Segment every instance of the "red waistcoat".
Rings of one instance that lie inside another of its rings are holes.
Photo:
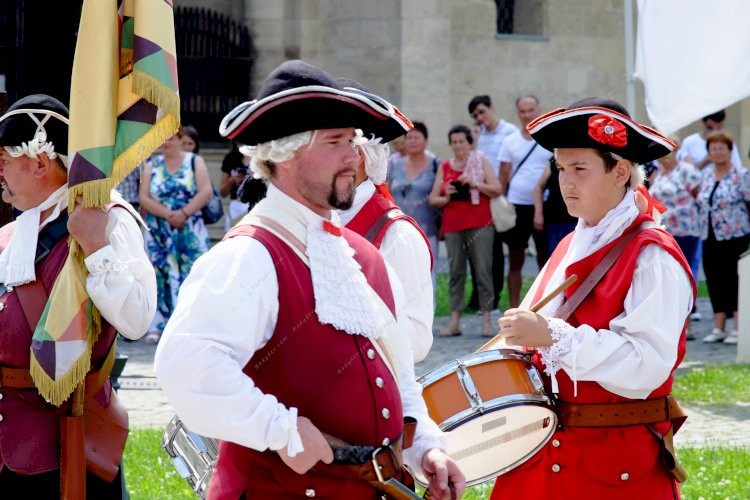
[[[383,215],[392,210],[400,208],[391,200],[387,198],[380,190],[380,186],[376,186],[376,191],[355,216],[346,226],[349,229],[369,240],[379,250],[388,229],[392,223],[398,220],[403,220],[411,224],[420,234],[423,238],[432,260],[434,266],[434,258],[428,238],[413,218],[401,212],[388,218],[372,236],[368,234]]]
[[[273,395],[285,406],[298,408],[298,415],[307,417],[322,431],[356,445],[380,446],[385,438],[394,441],[403,431],[403,413],[399,390],[389,370],[368,339],[361,335],[353,335],[329,325],[320,323],[316,315],[310,270],[288,245],[264,228],[237,225],[226,237],[241,235],[253,237],[264,245],[275,263],[279,289],[279,310],[274,334],[264,347],[258,350],[243,370],[264,393]],[[301,476],[288,468],[273,451],[260,452],[229,442],[222,442],[218,461],[210,486],[209,498],[237,498],[244,493],[250,498],[284,498],[290,496],[305,496],[306,490],[313,489],[318,497],[366,498],[375,496],[373,488],[364,482],[344,481],[325,476],[326,467],[319,464],[314,471]],[[345,228],[341,232],[355,252],[355,256],[368,282],[394,314],[395,306],[383,259],[376,249],[361,237]]]
[[[558,430],[544,448],[527,462],[497,479],[491,498],[536,499],[605,498],[609,500],[638,498],[659,499],[679,498],[677,487],[661,463],[659,442],[645,424],[625,427],[593,428],[569,427]],[[595,329],[608,328],[611,320],[622,313],[625,297],[631,285],[638,255],[645,245],[657,244],[677,260],[690,277],[690,268],[673,237],[663,230],[651,229],[640,233],[624,250],[612,267],[567,320],[573,326],[587,324]],[[633,401],[608,391],[596,382],[578,380],[576,397],[571,379],[563,369],[556,373],[560,400],[580,403]],[[564,292],[569,297],[617,241],[617,239],[591,255],[569,266],[565,275],[577,274],[579,279]],[[550,258],[550,263],[559,262],[567,250],[572,238],[571,233],[561,243]],[[671,393],[673,378],[671,374],[664,383],[650,394],[648,398],[657,398]],[[679,340],[675,370],[684,357],[686,342],[686,322]],[[543,293],[544,285],[554,271],[552,264],[540,283],[539,294]],[[656,426],[662,433],[668,429],[669,423],[661,423]],[[651,218],[641,215],[634,221],[633,226]],[[537,353],[533,361],[542,371],[543,366]],[[550,378],[543,374],[546,387],[550,391]]]
[[[14,471],[29,474],[36,474],[58,469],[60,456],[59,416],[57,408],[47,403],[35,389],[17,389],[1,387],[0,414],[3,418],[0,422],[0,470],[4,465]],[[0,296],[0,366],[29,369],[30,348],[33,331],[27,322],[14,289]],[[55,245],[47,256],[36,265],[37,278],[42,280],[45,289],[50,293],[55,280],[60,272],[68,255],[67,234]],[[98,368],[104,360],[117,334],[114,328],[102,318],[102,330],[92,352],[92,369]],[[108,405],[111,386],[108,380],[96,398],[103,406]]]

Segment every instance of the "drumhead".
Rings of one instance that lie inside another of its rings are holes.
[[[475,485],[492,479],[520,465],[537,453],[551,439],[557,424],[557,417],[550,407],[542,404],[528,403],[477,415],[474,419],[464,421],[458,426],[448,432],[447,454],[456,461],[466,478],[467,486]],[[415,479],[424,486],[428,485],[426,478],[420,474],[414,474]]]

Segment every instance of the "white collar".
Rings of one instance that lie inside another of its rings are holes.
[[[13,234],[8,245],[0,254],[0,282],[10,287],[22,285],[36,280],[35,267],[35,257],[39,231],[55,219],[66,209],[68,200],[68,185],[64,184],[37,206],[23,212],[16,220]],[[40,224],[41,213],[54,206],[54,211]]]
[[[355,195],[353,204],[351,208],[346,210],[338,211],[342,224],[345,225],[349,224],[371,198],[375,194],[376,188],[373,182],[368,178],[358,186],[355,191]]]

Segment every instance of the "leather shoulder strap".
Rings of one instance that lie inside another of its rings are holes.
[[[385,230],[387,226],[399,216],[403,214],[397,207],[394,207],[384,212],[377,218],[375,222],[363,236],[367,240],[371,243],[375,244],[376,241],[381,232]]]
[[[581,285],[576,290],[572,295],[560,308],[554,317],[566,320],[576,309],[580,304],[590,293],[596,285],[604,276],[618,258],[622,252],[633,240],[637,235],[646,230],[659,227],[653,222],[647,221],[628,230],[610,250],[607,254],[596,266]]]

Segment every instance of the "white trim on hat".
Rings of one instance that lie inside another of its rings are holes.
[[[276,101],[289,97],[303,98],[302,94],[318,93],[329,94],[334,97],[342,97],[349,100],[356,101],[351,103],[372,111],[374,115],[379,115],[386,119],[395,119],[402,127],[407,128],[406,123],[399,115],[391,104],[381,99],[378,103],[360,91],[343,91],[332,87],[321,85],[313,85],[309,86],[298,87],[281,91],[268,96],[260,100],[248,101],[239,105],[232,110],[222,119],[219,130],[222,136],[228,137],[245,123],[250,116],[261,108]],[[383,107],[379,102],[385,103],[388,107]]]
[[[527,130],[532,135],[548,125],[565,119],[577,116],[586,115],[602,114],[626,123],[643,136],[660,144],[671,151],[675,149],[674,145],[670,140],[660,133],[636,122],[627,116],[607,108],[596,106],[588,106],[559,112],[554,111],[540,117],[528,125]]]

